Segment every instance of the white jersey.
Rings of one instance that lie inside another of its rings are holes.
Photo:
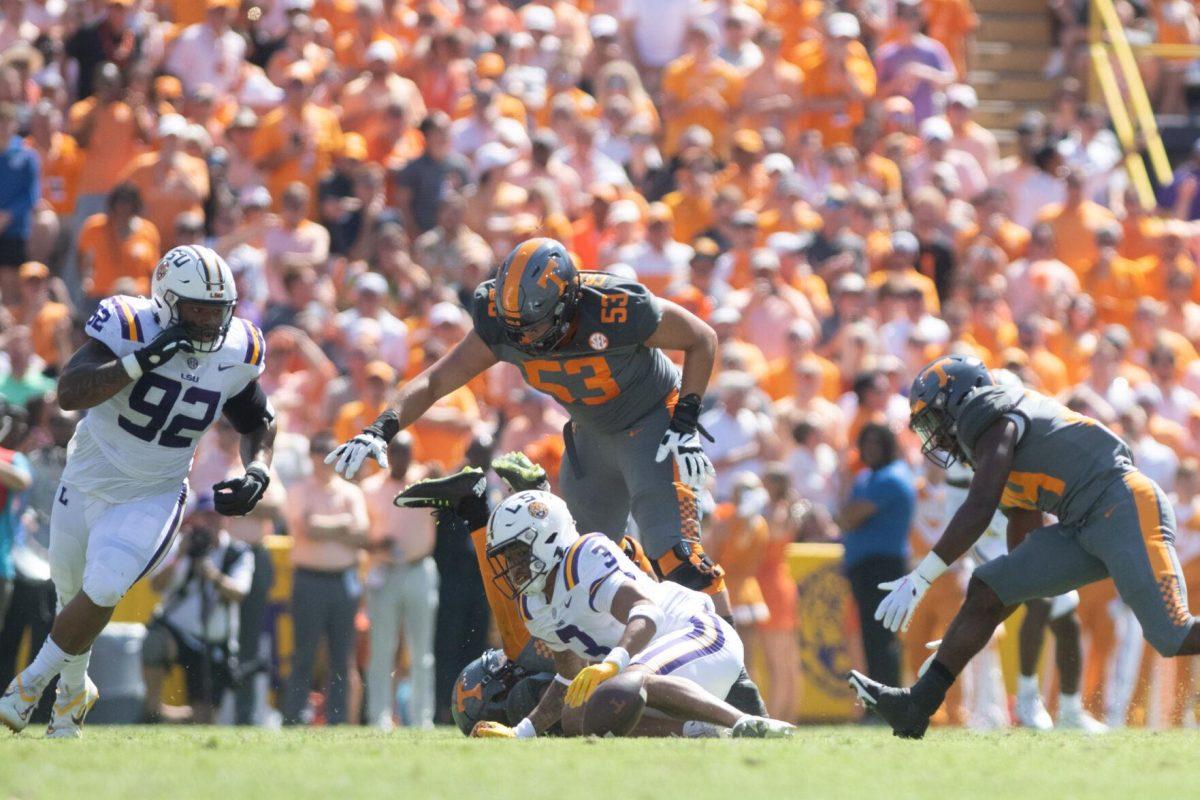
[[[155,495],[179,487],[187,477],[197,442],[203,432],[210,427],[228,399],[240,393],[263,372],[265,361],[265,339],[253,323],[235,317],[221,348],[211,353],[177,354],[159,369],[148,372],[106,401],[88,410],[69,445],[63,482],[114,504]],[[141,349],[163,330],[151,299],[141,297],[115,296],[103,301],[84,327],[88,335],[107,346],[119,358]]]
[[[641,571],[616,544],[599,532],[582,536],[569,548],[561,564],[553,586],[552,600],[548,603],[542,594],[521,596],[519,605],[520,613],[531,635],[546,642],[551,649],[561,652],[568,650],[588,661],[598,661],[617,645],[626,627],[611,614],[611,605],[617,591],[624,584],[632,582],[664,611],[664,622],[652,641],[657,641],[675,631],[691,628],[693,615],[713,613],[713,605],[708,596],[671,582],[658,582]]]

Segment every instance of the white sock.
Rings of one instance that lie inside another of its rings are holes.
[[[55,642],[48,636],[34,660],[20,675],[21,681],[26,688],[35,690],[39,694],[52,679],[57,675],[72,661],[79,657],[65,653]]]
[[[685,738],[715,738],[719,737],[721,728],[715,724],[696,720],[688,720],[683,723],[682,728],[682,733]]]
[[[1024,696],[1037,695],[1039,692],[1039,687],[1037,674],[1031,676],[1021,675],[1018,676],[1018,696]]]
[[[71,660],[62,667],[60,674],[59,689],[70,694],[76,694],[82,691],[85,686],[87,670],[90,660],[91,648],[77,656],[73,656]]]
[[[1065,713],[1079,714],[1082,713],[1081,693],[1071,694],[1060,693],[1059,702],[1059,710],[1060,716]]]

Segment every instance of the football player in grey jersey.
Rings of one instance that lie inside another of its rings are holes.
[[[970,548],[985,530],[998,507],[1007,515],[1009,553],[975,570],[966,597],[927,671],[910,689],[890,688],[852,670],[849,681],[865,705],[880,715],[900,738],[921,738],[949,688],[969,660],[982,649],[1000,623],[1023,601],[1060,594],[1109,576],[1140,622],[1147,641],[1163,656],[1200,654],[1200,631],[1188,610],[1185,584],[1174,546],[1174,512],[1161,489],[1133,466],[1130,448],[1106,426],[1032,391],[996,386],[983,363],[973,357],[945,356],[929,364],[916,376],[910,394],[910,426],[921,438],[924,456],[943,467],[960,459],[975,468],[967,496],[929,555],[906,577],[880,586],[889,592],[875,613],[893,631],[905,627],[931,582]],[[1057,516],[1057,523],[1045,525],[1045,514]]]

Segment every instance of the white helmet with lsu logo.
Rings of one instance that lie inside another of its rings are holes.
[[[493,570],[493,579],[500,590],[513,600],[520,594],[534,594],[543,591],[548,573],[562,561],[568,549],[580,536],[564,500],[550,493],[542,491],[525,491],[509,497],[497,506],[489,520],[486,539],[487,556]]]
[[[237,299],[237,291],[232,271],[224,259],[210,248],[199,245],[180,245],[167,252],[159,261],[152,277],[151,294],[160,323],[165,328],[182,324],[192,341],[193,348],[199,352],[214,352],[222,346],[231,324]]]

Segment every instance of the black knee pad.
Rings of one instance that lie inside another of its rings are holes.
[[[698,541],[682,540],[675,545],[666,554],[652,561],[655,573],[661,580],[673,582],[694,590],[709,593],[717,592],[724,588],[724,570],[706,554]]]

